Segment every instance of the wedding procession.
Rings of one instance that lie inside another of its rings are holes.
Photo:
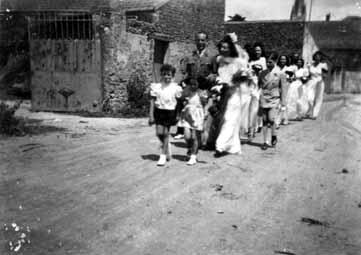
[[[361,2],[357,0],[54,0],[0,0],[0,254],[45,255],[221,255],[359,255],[361,250],[361,20]]]
[[[274,146],[278,143],[277,132],[281,125],[287,125],[290,119],[300,121],[306,118],[316,120],[321,109],[325,87],[323,77],[327,76],[328,68],[322,57],[322,51],[314,52],[312,63],[307,63],[297,54],[290,56],[275,52],[266,53],[261,43],[256,43],[244,50],[237,42],[237,35],[233,33],[227,34],[217,45],[219,54],[211,57],[207,50],[207,41],[208,35],[204,32],[198,32],[195,38],[196,49],[191,56],[184,59],[182,72],[185,77],[181,84],[177,84],[172,80],[176,71],[173,66],[166,64],[160,67],[161,83],[151,83],[150,90],[151,98],[149,124],[156,124],[156,134],[161,143],[161,153],[157,165],[162,166],[171,158],[170,129],[171,125],[177,125],[176,139],[184,137],[187,145],[188,165],[194,165],[197,161],[198,148],[215,149],[215,158],[229,154],[241,154],[241,137],[248,136],[248,141],[252,141],[257,133],[263,133],[262,151]]]

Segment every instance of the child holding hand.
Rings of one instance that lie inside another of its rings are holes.
[[[184,134],[188,149],[187,154],[190,158],[186,165],[193,165],[197,163],[197,156],[199,147],[201,144],[201,134],[203,129],[204,117],[204,106],[207,102],[207,96],[199,89],[197,80],[192,78],[185,80],[186,87],[183,91],[183,95],[182,96],[185,100],[185,106],[182,111],[180,117],[180,121],[179,126],[184,128]]]
[[[156,124],[156,134],[159,139],[161,143],[161,153],[159,159],[157,163],[158,166],[164,166],[166,162],[170,160],[171,155],[169,138],[170,134],[170,127],[176,124],[177,120],[177,111],[176,113],[177,99],[181,98],[182,92],[182,88],[176,83],[173,80],[176,70],[174,67],[168,64],[163,64],[160,70],[161,76],[161,83],[152,83],[150,87],[150,94],[151,98],[150,103],[149,126],[150,125]]]

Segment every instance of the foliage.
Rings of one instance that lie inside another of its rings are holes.
[[[4,102],[0,102],[0,134],[11,135],[24,135],[24,124],[23,120],[16,118],[15,115],[16,110],[20,107],[21,101],[20,101],[15,104],[16,105],[10,106]]]
[[[232,16],[228,16],[229,20],[227,21],[246,21],[246,17],[242,16],[238,14],[236,14]]]
[[[132,112],[138,117],[145,116],[148,114],[149,97],[148,84],[148,80],[144,73],[146,73],[141,71],[137,71],[132,73],[130,77],[127,85],[128,101],[128,107],[123,110],[124,114],[128,114]]]

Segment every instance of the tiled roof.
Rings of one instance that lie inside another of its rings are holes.
[[[31,11],[35,10],[39,11],[54,10],[88,10],[95,9],[100,7],[109,6],[109,0],[0,0],[0,10],[4,10],[9,9],[15,11]]]
[[[361,49],[361,21],[349,21],[345,20],[343,21],[317,22],[313,22],[307,23],[310,32],[315,42],[320,48],[329,49]]]
[[[126,11],[148,11],[155,10],[159,8],[163,5],[170,1],[171,0],[124,0],[125,7]]]

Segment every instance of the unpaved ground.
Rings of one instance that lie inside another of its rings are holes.
[[[37,135],[14,138],[1,138],[0,143],[0,164],[1,178],[0,195],[1,223],[10,225],[13,221],[22,226],[29,226],[31,243],[23,246],[17,254],[93,254],[150,255],[173,254],[231,255],[240,254],[261,255],[283,253],[302,255],[350,255],[361,254],[361,132],[361,96],[335,96],[325,104],[320,119],[316,121],[293,122],[280,130],[278,147],[264,152],[256,145],[262,141],[258,136],[254,145],[243,145],[243,156],[229,156],[214,160],[212,153],[201,151],[200,156],[201,163],[193,167],[186,166],[184,143],[178,142],[173,145],[173,160],[164,168],[156,167],[158,143],[153,128],[147,127],[147,120],[92,118],[46,113],[28,113],[25,106],[17,114],[29,116],[35,125],[42,125]],[[10,237],[8,231],[1,230],[0,254],[10,254],[7,244]],[[302,222],[302,217],[320,221],[320,225]]]

